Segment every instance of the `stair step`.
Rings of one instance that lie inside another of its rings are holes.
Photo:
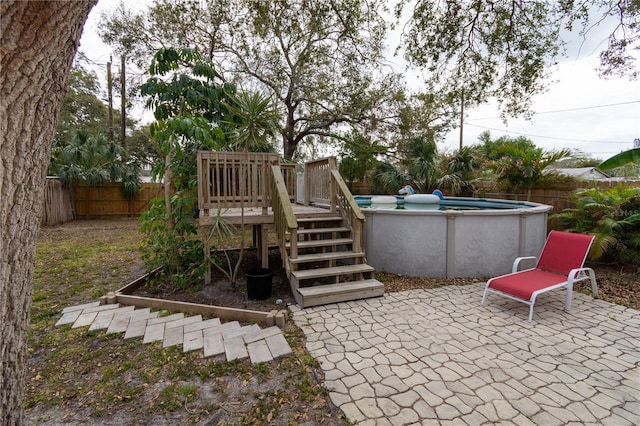
[[[343,227],[335,227],[331,228],[308,228],[298,229],[297,232],[298,235],[312,234],[316,234],[336,232],[349,232],[350,230],[349,228]]]
[[[347,245],[353,243],[353,239],[349,238],[337,238],[339,239],[334,239],[314,240],[297,242],[298,249],[305,248],[325,247],[330,246]],[[286,248],[290,248],[290,242],[286,242]]]
[[[318,253],[298,255],[297,259],[289,259],[291,264],[298,264],[302,263],[324,261],[344,259],[351,258],[357,258],[364,257],[364,252],[342,251],[337,252]]]
[[[304,223],[323,222],[342,221],[342,217],[338,216],[315,216],[313,217],[298,217],[297,220],[298,223]]]
[[[373,279],[362,280],[335,284],[322,285],[310,287],[303,287],[298,289],[303,301],[303,307],[307,307],[352,300],[381,296],[384,294],[384,285],[377,280]]]
[[[354,265],[350,265],[322,268],[303,270],[292,271],[291,274],[298,280],[320,278],[325,277],[359,273],[374,272],[375,270],[373,267],[367,264],[358,264]]]

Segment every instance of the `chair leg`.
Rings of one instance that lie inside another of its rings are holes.
[[[593,269],[589,268],[587,271],[589,275],[589,278],[591,282],[592,294],[594,299],[599,299],[599,296],[597,284],[595,276],[595,271],[594,273]]]
[[[487,295],[490,282],[490,281],[486,284],[482,299],[481,304],[482,306],[485,302],[486,298]]]
[[[528,321],[531,322],[532,320],[533,315],[534,301],[532,301],[530,305],[530,307]]]
[[[565,311],[568,312],[570,311],[572,298],[573,288],[573,282],[569,282],[566,287],[567,292],[566,299],[565,307]]]

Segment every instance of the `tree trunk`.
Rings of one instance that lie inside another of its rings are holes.
[[[68,75],[84,23],[96,0],[59,2],[4,0],[0,3],[1,28],[0,64],[0,200],[1,233],[0,238],[0,343],[1,347],[0,414],[3,424],[20,425],[24,423],[24,404],[28,330],[31,301],[35,248],[41,217],[46,171],[58,116],[66,91]]]
[[[174,227],[174,219],[172,216],[172,208],[171,204],[172,190],[173,177],[171,165],[173,154],[174,149],[172,144],[169,152],[165,158],[165,164],[166,164],[163,177],[164,185],[165,211],[167,219],[167,222],[166,222],[168,229],[172,230]]]

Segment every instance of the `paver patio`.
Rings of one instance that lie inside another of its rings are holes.
[[[306,334],[308,351],[321,363],[332,401],[341,408],[349,419],[361,425],[440,424],[483,424],[554,425],[577,424],[640,425],[640,312],[575,293],[570,314],[563,311],[565,292],[557,291],[541,296],[536,305],[533,322],[527,322],[528,307],[515,301],[490,296],[486,305],[480,305],[484,284],[392,293],[379,298],[294,310],[293,320]]]

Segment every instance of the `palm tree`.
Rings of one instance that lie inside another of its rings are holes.
[[[225,123],[229,128],[230,147],[234,150],[244,150],[254,152],[275,152],[274,140],[280,129],[279,125],[280,115],[274,104],[271,96],[264,93],[241,91],[232,97],[233,105],[223,101],[231,115]]]
[[[473,147],[465,146],[447,157],[443,157],[442,162],[443,175],[437,181],[438,186],[443,189],[448,189],[453,195],[473,195],[473,187],[470,182],[473,178],[474,172],[478,164],[477,156],[478,156],[477,150]]]
[[[498,182],[503,182],[507,184],[511,190],[517,190],[521,188],[527,188],[527,200],[530,200],[532,189],[543,182],[552,180],[556,175],[545,171],[546,168],[560,159],[567,157],[571,154],[570,150],[566,149],[548,152],[541,149],[543,148],[524,148],[520,146],[512,145],[505,145],[499,149],[500,157],[494,164],[497,172],[497,178]]]
[[[408,179],[409,179],[407,175],[402,173],[399,169],[389,162],[379,162],[371,174],[371,192],[374,194],[394,194],[407,183]]]
[[[408,142],[406,157],[408,160],[407,174],[414,185],[416,192],[425,193],[430,192],[436,188],[439,173],[438,154],[435,142],[422,137],[417,137]]]
[[[576,207],[553,216],[560,220],[564,229],[574,232],[591,234],[595,236],[590,253],[591,259],[607,258],[623,263],[640,264],[640,188],[620,185],[605,191],[595,188],[576,191],[571,199]]]
[[[84,183],[88,186],[99,186],[111,182],[123,182],[123,194],[128,198],[134,197],[140,189],[139,173],[140,167],[135,161],[125,162],[126,154],[123,148],[116,142],[107,140],[103,135],[93,135],[84,131],[77,131],[67,145],[61,146],[55,146],[52,153],[52,161],[49,169],[50,173],[58,176],[64,185],[70,187],[79,183]]]

